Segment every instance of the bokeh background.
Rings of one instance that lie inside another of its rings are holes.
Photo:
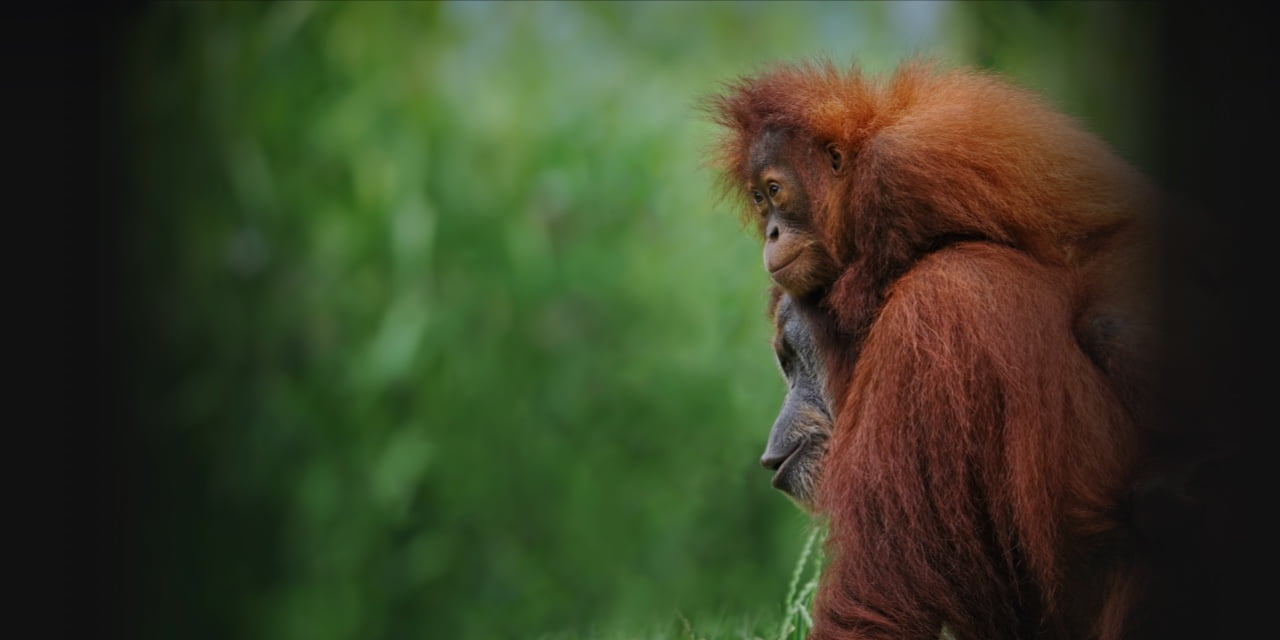
[[[140,4],[117,29],[105,111],[107,189],[125,213],[109,231],[119,284],[107,307],[119,366],[114,379],[127,429],[121,509],[130,516],[122,543],[119,619],[133,638],[343,639],[420,638],[772,638],[810,520],[770,486],[757,460],[785,387],[772,361],[758,241],[719,196],[703,154],[716,132],[696,106],[704,95],[771,62],[826,58],[878,73],[917,53],[1004,72],[1078,118],[1141,168],[1160,176],[1152,121],[1155,3],[825,2],[213,2]]]

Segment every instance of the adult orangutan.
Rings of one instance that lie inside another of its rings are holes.
[[[771,485],[790,496],[802,508],[812,511],[819,474],[819,466],[832,430],[833,422],[827,391],[825,366],[813,334],[789,297],[775,287],[771,292],[768,312],[774,326],[772,344],[778,366],[787,384],[787,391],[778,415],[770,431],[765,452],[761,459],[762,465],[775,472]]]
[[[986,73],[908,63],[883,80],[823,64],[784,66],[736,82],[708,103],[715,120],[727,129],[716,156],[729,192],[746,194],[748,215],[764,237],[764,265],[811,332],[825,366],[828,410],[835,418],[829,439],[772,435],[762,463],[782,473],[794,457],[819,476],[813,508],[828,521],[828,565],[816,600],[813,638],[936,638],[944,627],[957,639],[1052,638],[1132,638],[1143,629],[1142,603],[1147,573],[1128,511],[1132,489],[1141,479],[1151,436],[1149,364],[1153,346],[1150,234],[1159,196],[1143,177],[1094,136],[1035,96]]]

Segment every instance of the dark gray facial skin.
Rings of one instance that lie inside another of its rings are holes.
[[[821,459],[825,453],[833,422],[825,392],[826,373],[824,364],[809,327],[788,296],[783,295],[777,306],[773,344],[778,363],[788,387],[781,409],[771,429],[761,463],[767,469],[776,471],[771,484],[785,493],[806,511],[812,511]]]

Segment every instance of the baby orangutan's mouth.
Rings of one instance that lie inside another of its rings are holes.
[[[775,276],[796,262],[802,253],[801,251],[797,251],[783,261],[779,264],[768,264],[767,267],[770,275]]]

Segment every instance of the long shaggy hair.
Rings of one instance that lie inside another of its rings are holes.
[[[825,358],[836,423],[819,488],[818,507],[829,522],[829,564],[817,599],[814,638],[936,639],[944,626],[955,638],[981,640],[1040,638],[1127,639],[1139,624],[1133,614],[1145,581],[1125,519],[1126,495],[1147,446],[1143,429],[1152,334],[1152,224],[1160,196],[1144,177],[1093,134],[1034,94],[987,73],[913,60],[883,79],[821,63],[785,65],[730,83],[705,106],[725,131],[712,152],[727,194],[741,193],[751,177],[753,140],[782,130],[793,141],[777,159],[794,169],[812,203],[807,222],[840,271],[814,301],[801,306]]]

